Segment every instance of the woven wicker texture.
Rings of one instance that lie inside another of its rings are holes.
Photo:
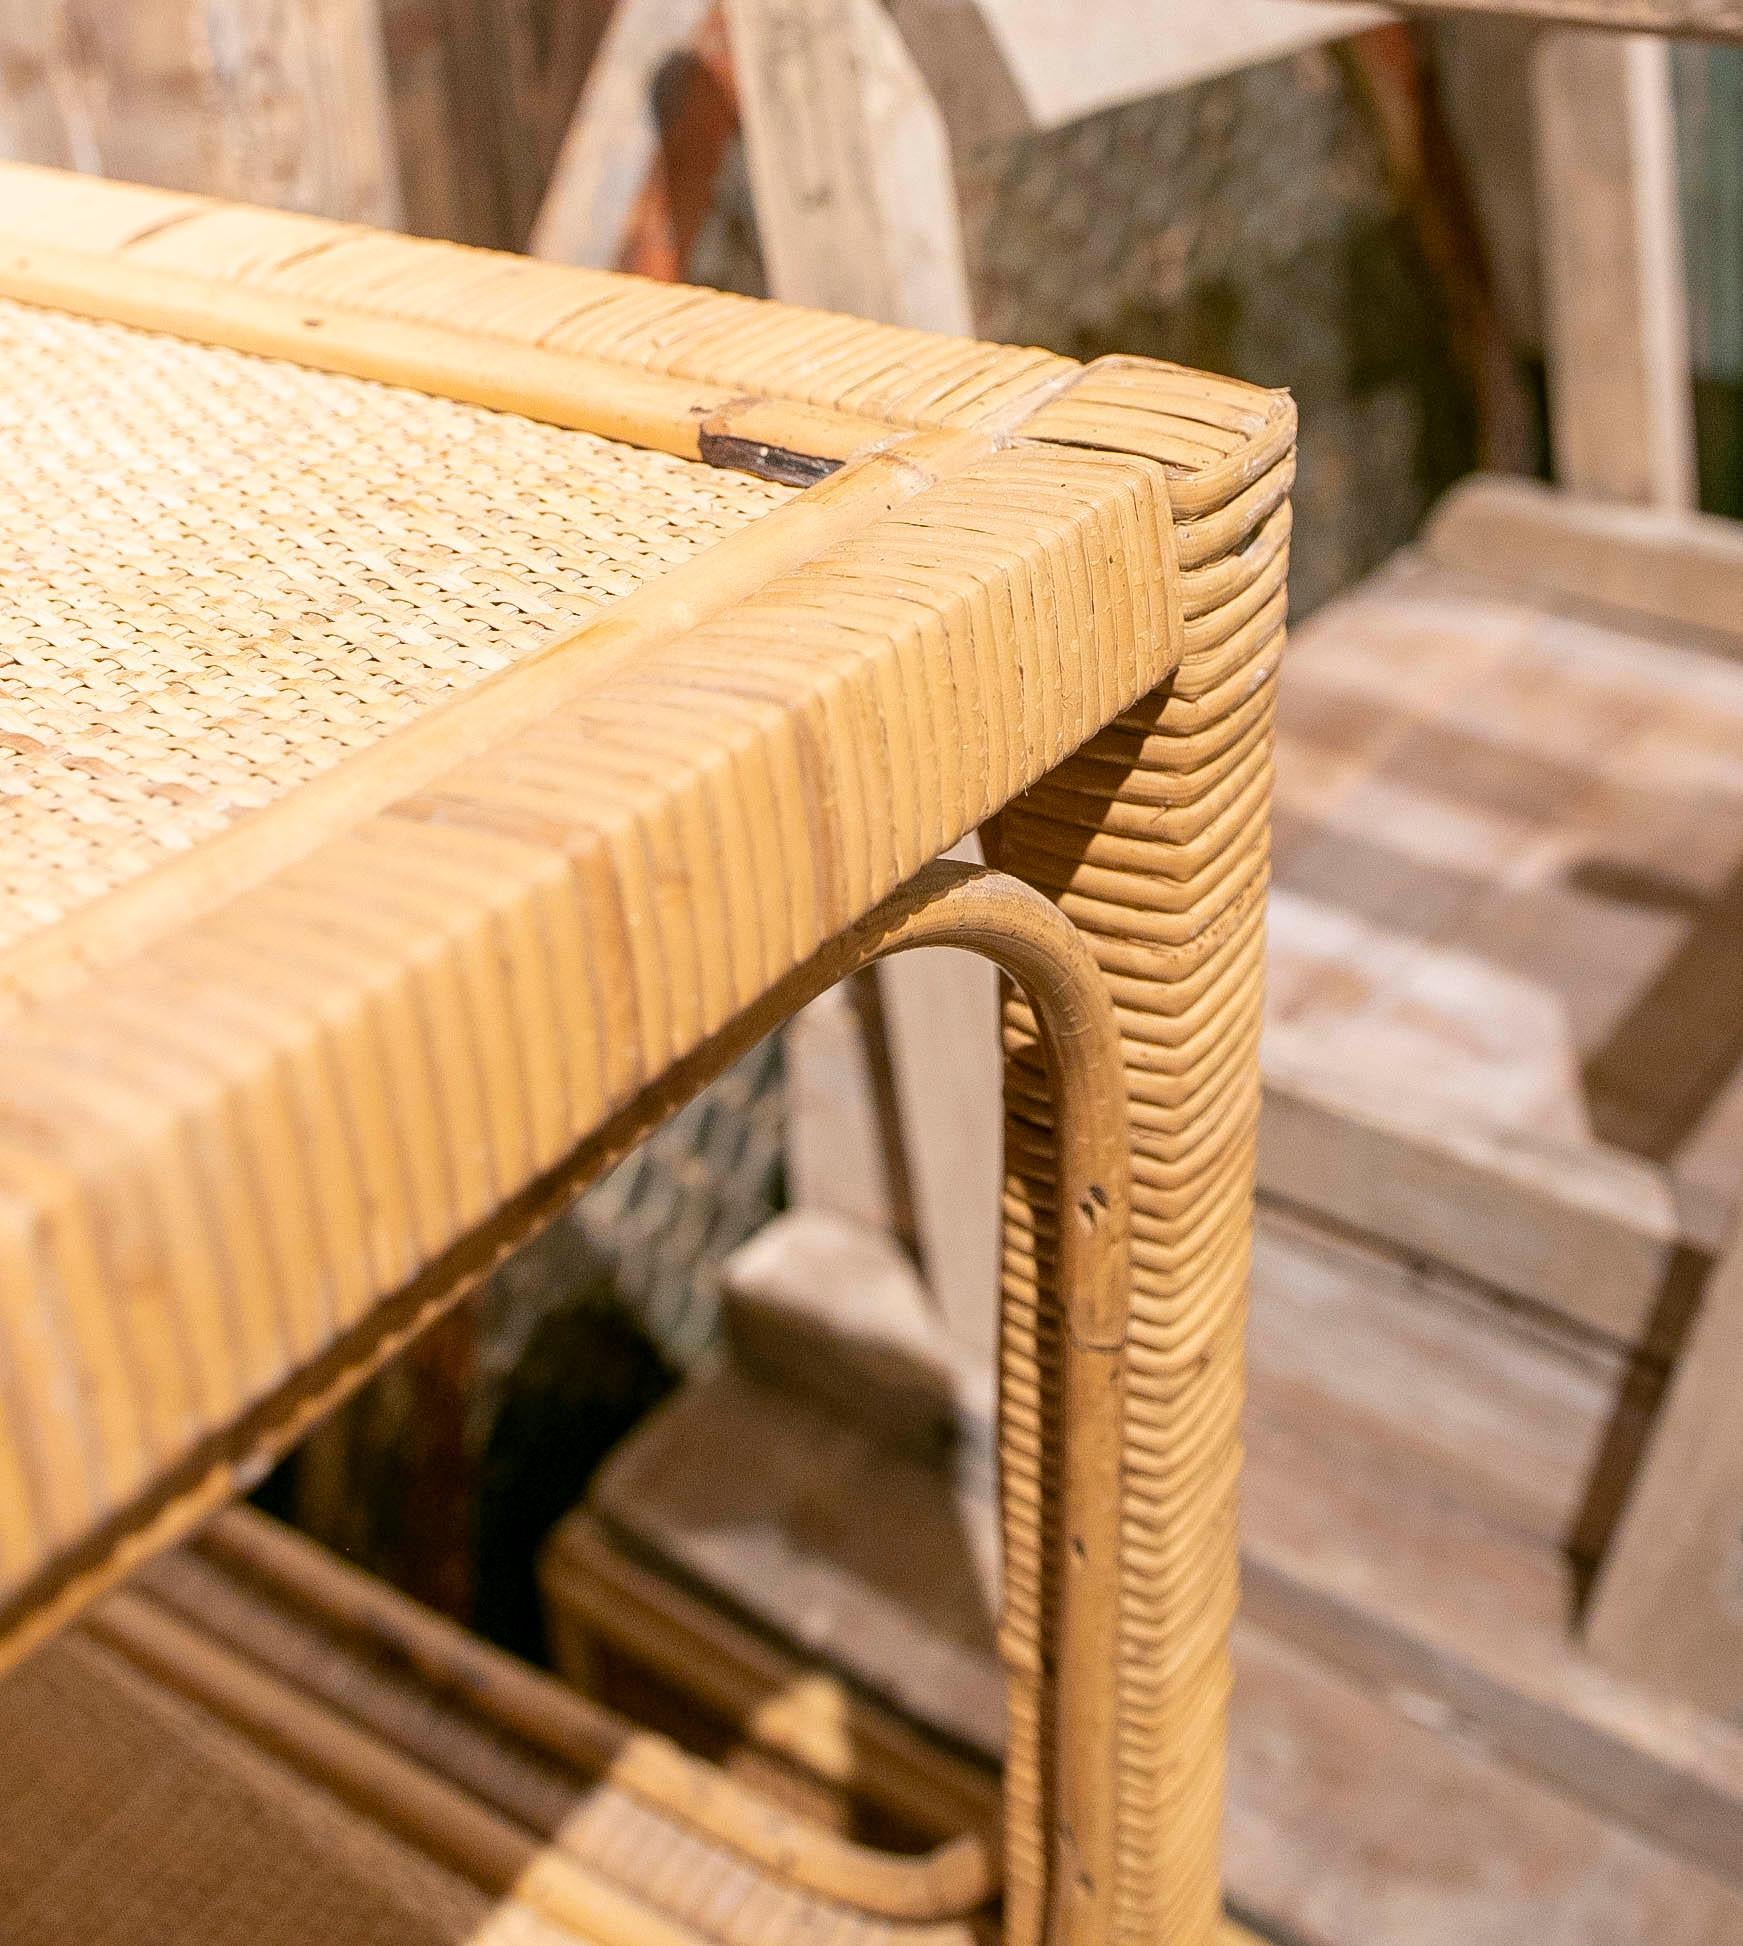
[[[828,1939],[840,1946],[970,1946],[989,1937],[988,1922],[890,1921],[800,1889],[725,1844],[700,1837],[671,1809],[525,1742],[485,1704],[458,1701],[467,1681],[459,1665],[412,1674],[392,1633],[366,1634],[322,1610],[320,1588],[269,1588],[194,1553],[167,1555],[144,1580],[0,1682],[0,1934],[10,1946],[530,1946],[619,1946],[641,1913],[653,1946],[777,1946]],[[467,1846],[475,1820],[502,1841],[525,1897],[488,1883]],[[770,1832],[803,1843],[807,1827],[731,1784],[720,1786]],[[552,1911],[592,1884],[604,1890],[597,1927]],[[521,1680],[546,1691],[553,1716],[582,1706],[529,1669]],[[541,1893],[535,1858],[561,1857],[555,1902]],[[652,1741],[602,1712],[590,1712],[614,1735],[646,1746]],[[417,1612],[382,1588],[390,1619]],[[688,1762],[665,1745],[668,1765]]]
[[[95,1549],[97,1579],[156,1506],[160,1540],[305,1422],[288,1387],[315,1366],[332,1396],[540,1208],[512,1201],[548,1171],[592,1167],[669,1074],[943,849],[1026,791],[997,840],[1002,861],[1054,897],[1087,933],[1120,1001],[1137,1156],[1137,1340],[1132,1344],[1114,1802],[1120,1849],[1114,1937],[1196,1943],[1215,1924],[1217,1781],[1231,1591],[1239,1307],[1246,1240],[1271,677],[1280,637],[1293,419],[1285,400],[1201,375],[1121,360],[1088,369],[770,308],[151,195],[16,175],[5,223],[88,239],[83,256],[33,244],[7,256],[0,291],[30,288],[385,375],[415,365],[427,390],[491,365],[493,386],[555,415],[613,400],[636,371],[646,441],[700,452],[699,410],[797,453],[861,453],[876,431],[840,412],[954,428],[856,463],[707,553],[677,618],[599,654],[525,660],[476,692],[492,734],[434,762],[415,723],[336,773],[388,783],[376,796],[293,792],[229,835],[293,832],[255,871],[108,940],[113,977],[67,986],[98,962],[74,957],[12,1023],[0,1076],[0,1600],[38,1627]],[[1060,1419],[1052,1306],[1036,1302],[1049,1239],[1035,1184],[1050,1113],[1037,1098],[1016,1014],[1004,1442],[1014,1736],[1008,1866],[1011,1937],[1034,1939],[1059,1854],[1043,1735],[1056,1494],[1040,1458]],[[751,385],[807,402],[800,414],[731,398]]]
[[[306,1697],[360,1725],[537,1838],[553,1840],[580,1866],[721,1946],[781,1946],[842,1935],[868,1946],[901,1941],[917,1946],[967,1946],[974,1933],[962,1924],[885,1922],[809,1893],[697,1832],[671,1811],[532,1747],[489,1714],[442,1694],[454,1685],[409,1674],[396,1664],[392,1643],[340,1630],[318,1610],[273,1599],[197,1553],[172,1554],[150,1571],[144,1585],[175,1613]]]
[[[572,431],[395,388],[0,301],[0,503],[9,565],[0,621],[0,948],[287,791],[436,703],[569,631],[599,609],[790,497],[793,489]]]
[[[1220,1910],[1215,1862],[1230,1675],[1227,1638],[1237,1599],[1236,1488],[1250,1207],[1259,1098],[1258,1055],[1275,686],[1283,651],[1288,508],[1259,524],[1234,561],[1183,574],[1188,648],[1172,683],[1118,720],[1001,816],[991,851],[1001,865],[1046,890],[1090,938],[1114,993],[1125,1047],[1133,1146],[1133,1325],[1127,1360],[1126,1547],[1119,1670],[1121,1940],[1209,1938]],[[1051,1263],[1053,1229],[1046,1084],[1025,1003],[1008,1002],[1002,1453],[1006,1657],[1027,1675],[1012,1686],[1006,1778],[1013,1887],[1041,1885],[1043,1860],[1029,1854],[1048,1798],[1042,1742],[1052,1696],[1038,1654],[1051,1597],[1034,1506],[1051,1503],[1057,1486],[1042,1462],[1041,1429],[1058,1414],[1058,1317],[1036,1307],[1037,1266]],[[1039,1914],[1019,1909],[1013,1937],[1038,1936]]]
[[[348,1811],[326,1792],[81,1631],[47,1647],[0,1683],[0,1934],[10,1946],[401,1946],[572,1946],[579,1936],[519,1906],[498,1902],[451,1870]]]

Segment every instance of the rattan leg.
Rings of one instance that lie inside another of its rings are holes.
[[[1171,684],[1111,726],[1003,814],[991,850],[997,864],[1052,896],[1090,942],[1116,1000],[1133,1138],[1133,1280],[1118,1658],[1108,1688],[1115,1721],[1117,1887],[1103,1940],[1209,1946],[1221,1921],[1218,1847],[1229,1679],[1228,1634],[1237,1595],[1235,1511],[1243,1320],[1258,1085],[1262,919],[1270,774],[1270,691],[1282,635],[1280,595],[1220,641],[1201,641]],[[1055,1708],[1042,1643],[1054,1603],[1044,1514],[1057,1494],[1045,1433],[1069,1395],[1054,1324],[1033,1293],[1056,1248],[1048,1165],[1048,1101],[1027,1004],[1019,994],[1007,1007],[1007,1159],[1003,1426],[1007,1659],[1034,1672],[1013,1694],[1007,1765],[1007,1938],[1024,1946],[1040,1937],[1049,1906],[1045,1834],[1059,1786],[1049,1767],[1046,1725]]]

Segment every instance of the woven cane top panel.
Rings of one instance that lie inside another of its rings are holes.
[[[497,1902],[467,1880],[348,1810],[334,1797],[80,1633],[51,1644],[0,1683],[0,1934],[10,1946],[482,1946],[584,1946],[577,1936],[517,1904]]]
[[[791,497],[795,489],[509,414],[0,300],[0,507],[7,571],[0,606],[0,948],[192,845],[533,650]]]

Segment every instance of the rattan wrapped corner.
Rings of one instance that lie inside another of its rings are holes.
[[[1134,1207],[1129,1332],[1076,1339],[1061,1326],[1056,1118],[1029,1008],[1011,1002],[1002,1446],[1012,1737],[1006,1820],[1006,1937],[1029,1942],[1066,1908],[1056,1769],[1063,1475],[1078,1351],[1112,1360],[1126,1420],[1101,1469],[1117,1557],[1105,1718],[1112,1873],[1095,1891],[1098,1937],[1195,1942],[1214,1929],[1242,1307],[1251,1172],[1272,690],[1282,643],[1293,415],[1282,397],[1144,361],[1070,361],[13,167],[0,176],[0,340],[9,352],[0,514],[28,553],[0,634],[0,1611],[15,1649],[38,1639],[126,1568],[189,1529],[800,991],[845,936],[964,832],[996,818],[990,851],[1077,927],[1112,995],[1124,1069]]]

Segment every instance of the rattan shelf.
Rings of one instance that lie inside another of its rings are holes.
[[[1141,360],[1092,365],[12,167],[0,177],[0,338],[9,356],[0,509],[20,555],[0,635],[0,1625],[15,1656],[222,1503],[584,1181],[822,983],[895,946],[948,937],[999,958],[1030,997],[1009,1002],[1003,1465],[1013,1735],[1006,1808],[1006,1936],[1199,1940],[1217,1923],[1215,1855],[1253,1121],[1272,691],[1282,640],[1293,416],[1283,397]],[[989,819],[998,877],[926,876],[928,860]],[[1132,1277],[1122,1273],[1125,1128],[1131,1128]]]

